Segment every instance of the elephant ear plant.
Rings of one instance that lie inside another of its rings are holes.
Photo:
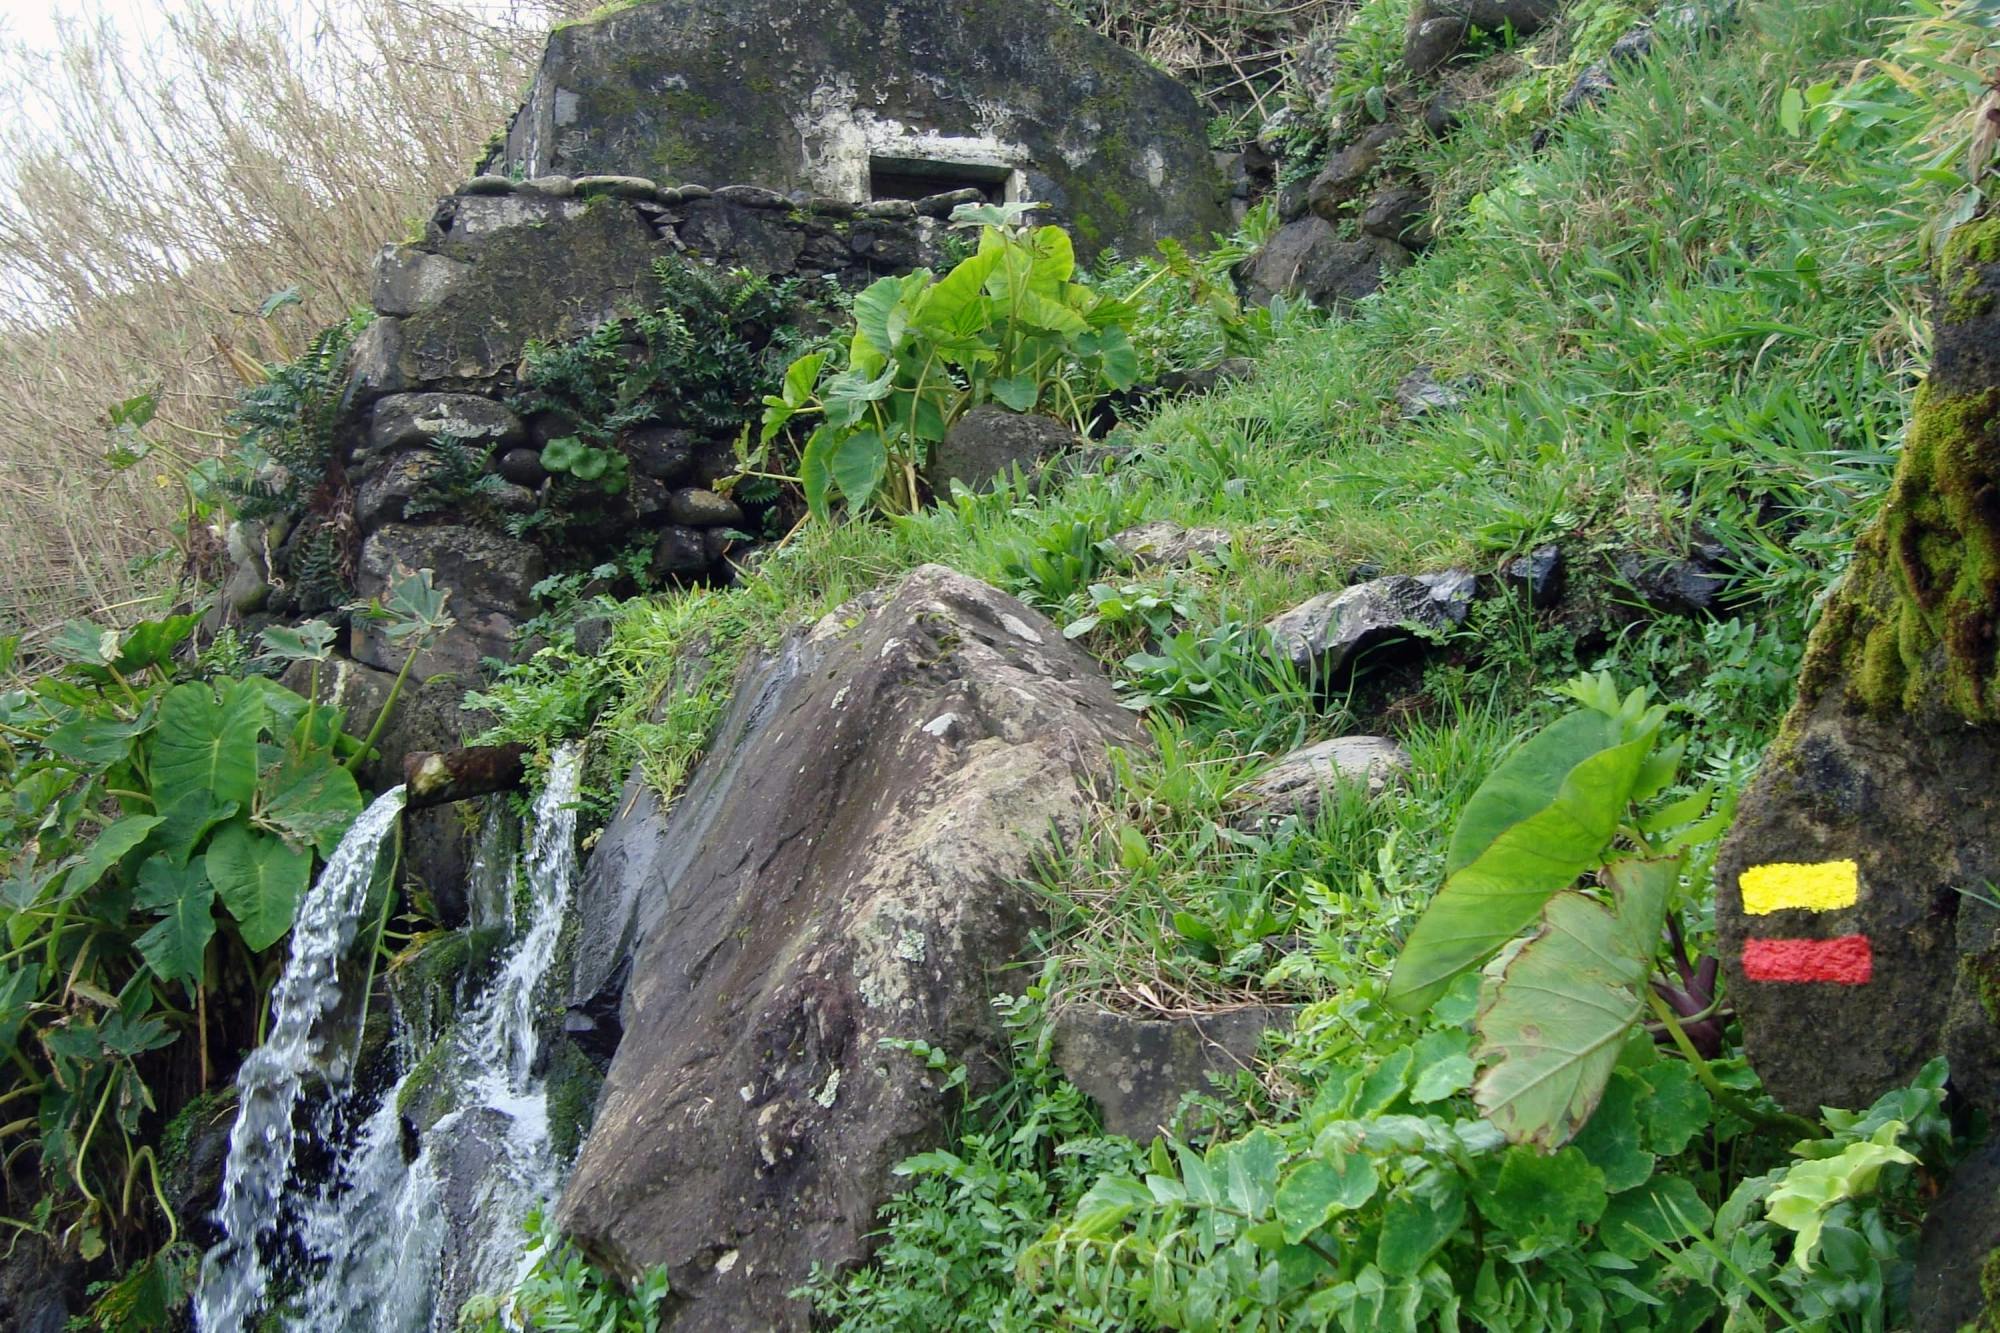
[[[1757,1123],[1778,1124],[1811,1137],[1822,1132],[1808,1121],[1762,1113],[1713,1078],[1695,1037],[1714,1037],[1714,964],[1691,967],[1681,947],[1678,919],[1691,852],[1716,838],[1729,821],[1732,802],[1705,788],[1669,801],[1686,743],[1665,740],[1667,708],[1649,704],[1643,688],[1622,697],[1608,676],[1582,677],[1564,690],[1582,706],[1523,743],[1468,800],[1448,850],[1445,883],[1408,938],[1394,970],[1387,998],[1398,1008],[1415,1014],[1438,1002],[1456,976],[1484,963],[1474,1054],[1482,1070],[1473,1092],[1482,1113],[1512,1141],[1556,1148],[1577,1135],[1599,1104],[1628,1034],[1651,1012],[1719,1102]],[[1659,974],[1664,955],[1676,966],[1673,980]]]
[[[1059,416],[1081,430],[1105,393],[1130,388],[1139,376],[1139,358],[1126,329],[1136,314],[1135,296],[1116,299],[1075,281],[1077,266],[1070,237],[1060,227],[1023,225],[1027,205],[960,207],[953,223],[979,229],[979,249],[940,279],[928,269],[876,281],[854,301],[855,329],[841,366],[837,353],[815,352],[791,364],[778,395],[767,397],[759,455],[794,421],[820,419],[803,447],[797,478],[814,516],[825,520],[837,498],[856,511],[871,505],[892,512],[910,512],[919,500],[918,472],[955,420],[969,408],[987,403]]]
[[[317,622],[265,632],[266,666],[310,662],[315,684],[303,697],[265,675],[220,676],[184,649],[200,618],[186,614],[116,630],[75,621],[46,645],[52,665],[0,699],[0,863],[0,1139],[11,1163],[26,1149],[40,1151],[42,1198],[32,1217],[8,1219],[89,1262],[105,1255],[151,1280],[175,1265],[160,1256],[182,1253],[154,1150],[164,1117],[227,1074],[236,1052],[255,1043],[300,899],[363,806],[354,771],[373,743],[349,736],[340,709],[316,703],[318,669],[331,655],[334,630]],[[369,608],[413,657],[450,622],[427,570],[395,579],[387,607]]]

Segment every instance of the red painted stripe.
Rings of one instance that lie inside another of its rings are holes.
[[[1753,982],[1826,982],[1848,985],[1865,985],[1872,979],[1872,946],[1864,934],[1827,939],[1752,939],[1745,942],[1743,953],[1744,975]]]

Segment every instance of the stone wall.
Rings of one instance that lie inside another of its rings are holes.
[[[378,262],[373,302],[379,317],[356,344],[342,452],[355,495],[357,595],[380,596],[396,569],[433,569],[458,626],[417,665],[420,678],[451,670],[469,678],[485,657],[506,657],[518,625],[534,610],[530,591],[564,556],[508,531],[505,519],[565,502],[539,458],[550,441],[573,431],[576,423],[523,409],[519,369],[532,344],[567,343],[655,303],[654,264],[673,256],[766,277],[824,279],[852,289],[883,276],[947,262],[940,242],[951,209],[979,196],[966,192],[857,205],[829,199],[791,198],[761,187],[667,187],[630,177],[540,178],[522,183],[484,176],[439,203],[420,240],[387,247]],[[628,428],[614,444],[629,466],[628,488],[589,517],[594,547],[611,550],[643,537],[654,543],[653,575],[666,582],[725,582],[762,526],[762,507],[719,495],[715,486],[735,471],[734,432],[706,433],[670,422]],[[415,502],[444,466],[451,441],[488,448],[495,482],[483,488],[484,515],[446,509],[419,514]],[[394,670],[401,653],[358,625],[350,651],[363,664]]]

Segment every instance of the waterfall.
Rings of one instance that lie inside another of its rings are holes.
[[[321,1053],[314,1036],[322,1018],[340,1001],[339,966],[355,936],[381,852],[405,804],[405,789],[399,786],[379,797],[352,825],[297,910],[287,964],[274,992],[267,1039],[245,1062],[238,1076],[239,1108],[231,1138],[218,1221],[225,1237],[203,1260],[197,1325],[210,1333],[235,1333],[261,1302],[269,1279],[259,1248],[273,1230],[295,1153],[294,1116],[306,1076],[317,1067]]]
[[[495,977],[418,1065],[415,1050],[403,1049],[403,1075],[370,1106],[339,1097],[324,1107],[322,1137],[338,1149],[333,1165],[315,1184],[296,1188],[285,1209],[297,1255],[296,1290],[282,1306],[282,1327],[296,1333],[410,1333],[453,1327],[458,1298],[511,1285],[525,1247],[520,1221],[531,1208],[552,1202],[560,1182],[550,1141],[545,1087],[537,1073],[536,996],[556,955],[576,876],[575,829],[581,762],[575,746],[559,750],[533,813],[525,857],[527,915],[498,962]],[[504,917],[518,873],[506,839],[487,829],[468,896],[489,921]],[[426,1097],[450,1109],[424,1134],[414,1160],[408,1155],[401,1101],[420,1076]],[[207,1333],[236,1333],[264,1296],[262,1283],[249,1299],[224,1311],[234,1322],[212,1322],[210,1293],[204,1285],[201,1328]]]

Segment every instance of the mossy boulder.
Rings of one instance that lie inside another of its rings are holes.
[[[1949,1056],[1954,1088],[1989,1113],[2000,1112],[2000,914],[1992,889],[2000,877],[2000,630],[2000,300],[2000,218],[1963,226],[1943,249],[1937,276],[1933,369],[1918,399],[1889,496],[1811,639],[1796,709],[1744,799],[1716,866],[1717,912],[1731,997],[1742,1018],[1748,1054],[1770,1091],[1793,1110],[1865,1106],[1940,1053]]]
[[[1142,747],[1143,734],[1094,661],[1033,609],[957,572],[927,565],[888,592],[836,613],[745,676],[739,690],[767,707],[732,712],[660,833],[663,853],[645,882],[620,1042],[556,1220],[597,1261],[625,1279],[665,1263],[674,1289],[666,1324],[675,1329],[806,1329],[811,1310],[789,1296],[818,1265],[837,1272],[863,1261],[877,1243],[877,1210],[897,1190],[896,1163],[946,1137],[952,1107],[920,1059],[884,1047],[885,1039],[926,1041],[966,1061],[979,1088],[997,1081],[1007,1049],[990,1001],[1029,949],[1038,906],[1021,883],[1051,838],[1080,830],[1110,746]]]
[[[1158,239],[1202,240],[1226,226],[1223,187],[1207,143],[1205,118],[1193,96],[1174,80],[1044,0],[653,0],[612,9],[553,33],[527,102],[516,115],[499,168],[528,175],[628,173],[670,184],[747,185],[855,201],[971,186],[991,195],[1048,202],[1076,229],[1082,248],[1148,254]]]

